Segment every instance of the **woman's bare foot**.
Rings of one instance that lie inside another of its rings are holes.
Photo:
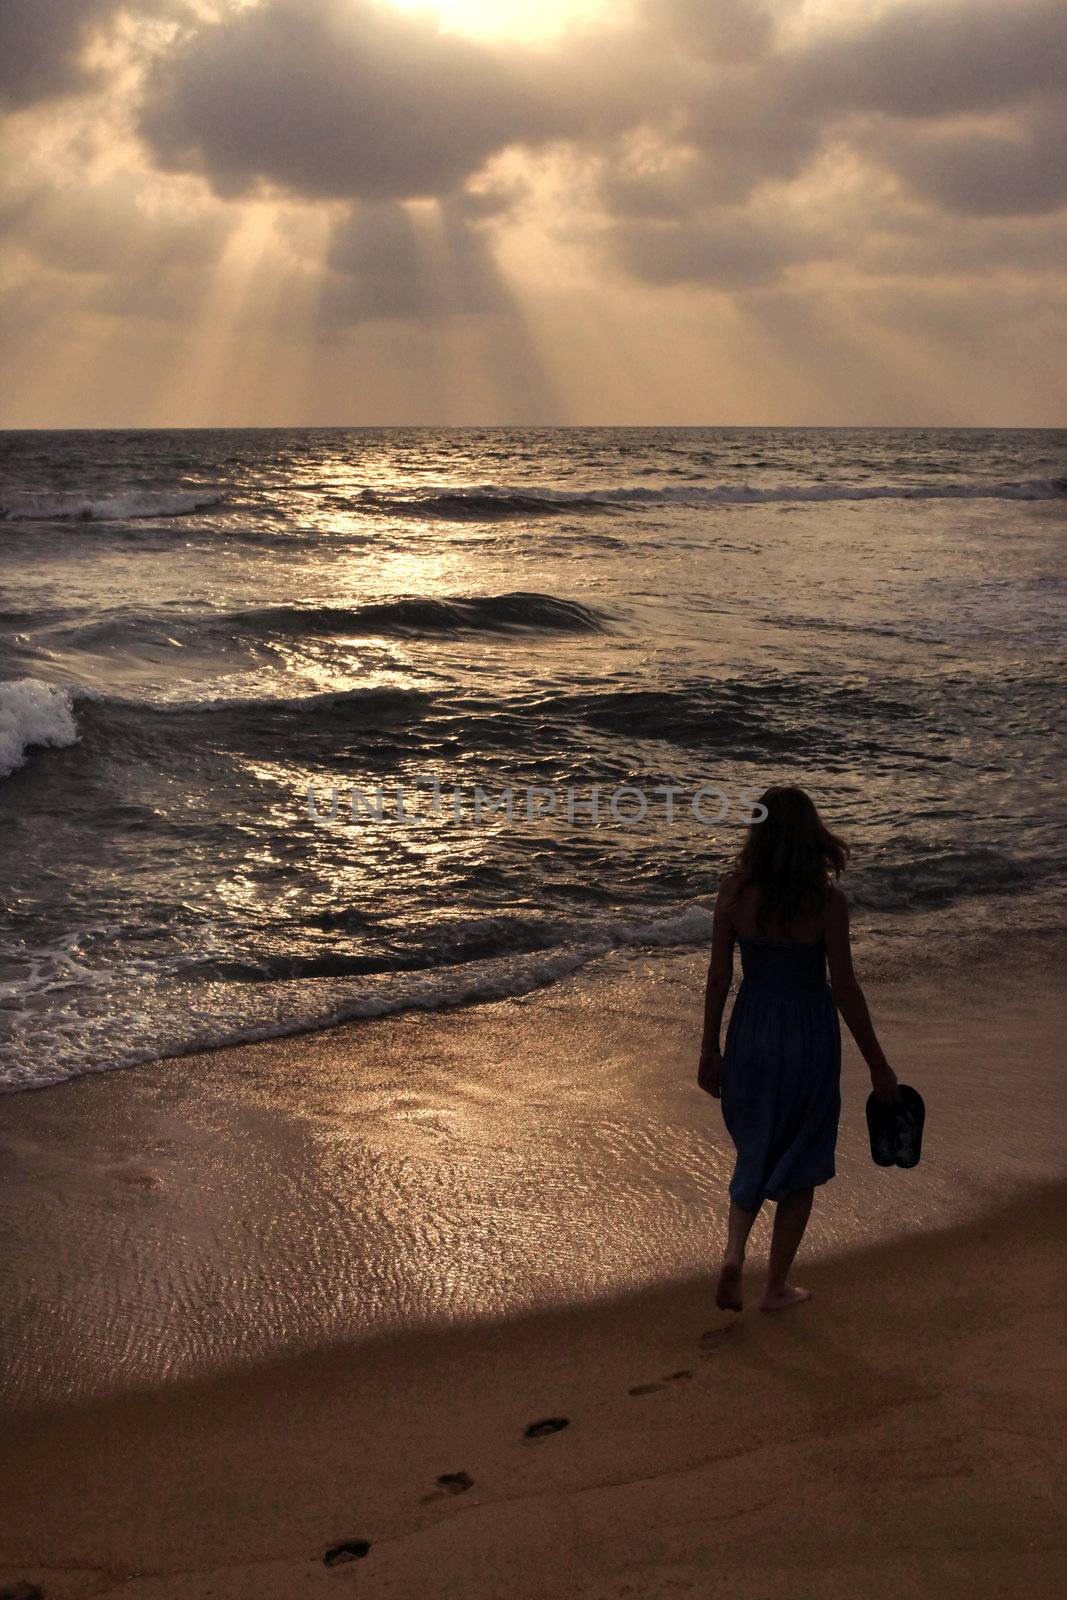
[[[743,1303],[741,1287],[741,1264],[731,1260],[724,1260],[719,1276],[715,1298],[715,1303],[718,1309],[739,1312],[743,1309]]]
[[[787,1285],[775,1291],[768,1291],[762,1300],[760,1309],[764,1311],[780,1311],[807,1301],[811,1298],[811,1292],[803,1288]]]

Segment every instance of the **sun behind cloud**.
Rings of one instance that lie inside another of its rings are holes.
[[[534,42],[555,37],[573,25],[586,25],[604,21],[609,15],[626,11],[629,0],[383,0],[384,4],[412,13],[433,16],[447,29],[476,38],[502,38]]]

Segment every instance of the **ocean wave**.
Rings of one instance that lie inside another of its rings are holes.
[[[620,781],[637,758],[667,776],[681,764],[688,775],[699,752],[734,762],[810,759],[815,751],[833,772],[860,759],[878,772],[913,773],[953,761],[952,742],[974,720],[1011,729],[1022,716],[1031,732],[1054,735],[1058,685],[1054,674],[1007,672],[988,685],[946,676],[931,681],[899,678],[882,686],[859,675],[829,679],[819,671],[765,672],[749,676],[693,677],[665,685],[583,688],[517,687],[505,694],[479,693],[473,683],[458,694],[441,678],[415,684],[388,676],[325,688],[306,682],[273,683],[258,673],[188,680],[165,695],[79,687],[72,691],[88,759],[120,759],[147,751],[166,766],[195,752],[256,752],[325,774],[334,770],[338,752],[376,773],[411,756],[415,739],[428,760],[482,760],[487,778],[517,760],[526,782],[554,782],[561,770],[586,771],[590,782]]]
[[[1067,864],[1062,857],[1019,858],[989,848],[966,851],[942,851],[886,863],[875,869],[861,870],[850,876],[850,896],[858,907],[875,911],[913,911],[921,907],[947,906],[965,900],[1008,895],[1061,879]]]
[[[121,969],[113,968],[101,949],[85,955],[74,934],[29,955],[24,973],[0,984],[0,1003],[9,1022],[9,1043],[0,1048],[0,1092],[34,1088],[167,1057],[320,1031],[342,1023],[418,1011],[441,1011],[524,996],[616,954],[705,952],[712,933],[711,899],[660,908],[635,906],[629,916],[537,918],[527,927],[523,915],[472,917],[432,929],[430,945],[400,967],[384,953],[375,970],[372,956],[266,957],[137,960],[124,951]],[[934,914],[961,899],[980,905],[987,893],[1000,894],[1046,878],[1039,862],[1010,861],[991,852],[976,852],[962,859],[948,853],[931,861],[896,862],[891,874],[849,875],[849,896],[857,908],[878,907],[881,916],[926,907]],[[922,895],[923,876],[929,869],[945,889],[962,866],[956,893]],[[913,954],[879,948],[877,966],[908,970]],[[949,939],[931,952],[929,965],[954,965],[958,947]],[[125,988],[132,981],[156,997],[152,1009],[131,1005]],[[867,957],[874,953],[861,918],[854,935]],[[988,925],[970,920],[962,926],[989,941]],[[1043,922],[1029,930],[1036,938],[1053,936]]]
[[[47,1086],[78,1076],[205,1050],[309,1033],[345,1022],[420,1010],[435,1011],[523,996],[553,983],[623,946],[663,948],[704,942],[711,934],[711,908],[693,905],[664,916],[575,925],[564,943],[566,929],[545,948],[506,950],[488,958],[422,965],[418,970],[363,972],[356,987],[344,983],[344,963],[333,974],[325,964],[312,985],[303,984],[299,962],[292,973],[247,962],[238,976],[278,987],[280,1013],[265,1021],[221,1015],[208,1018],[193,1005],[167,1006],[151,1020],[119,1007],[119,1015],[80,1015],[76,997],[81,986],[106,990],[111,976],[106,967],[90,966],[68,939],[53,952],[40,952],[27,978],[0,988],[0,1000],[7,1009],[16,1042],[33,1040],[33,1048],[0,1049],[0,1090],[13,1091]],[[197,973],[157,973],[157,979],[188,983]],[[142,963],[144,979],[152,976],[149,963]]]
[[[932,481],[913,483],[821,482],[759,486],[748,483],[665,483],[641,485],[592,486],[575,490],[544,485],[518,486],[492,484],[420,487],[409,493],[393,493],[367,488],[354,497],[333,496],[338,509],[368,514],[464,521],[487,521],[642,508],[659,505],[695,506],[817,503],[834,501],[976,499],[1043,501],[1067,498],[1067,477],[1011,480]],[[129,490],[107,495],[84,493],[14,495],[0,506],[0,519],[12,522],[132,523],[190,516],[225,504],[226,493],[205,488],[197,491],[171,492]],[[235,528],[225,532],[246,542],[278,545],[287,538],[298,545],[331,536]],[[256,508],[257,518],[283,515],[265,504]]]
[[[527,781],[549,781],[562,759],[589,762],[591,738],[597,741],[598,782],[622,770],[605,740],[646,741],[693,751],[725,751],[731,759],[779,759],[806,754],[816,745],[828,760],[847,750],[852,756],[929,761],[939,758],[924,739],[908,736],[925,725],[920,707],[900,697],[881,695],[869,686],[784,674],[757,679],[694,680],[667,688],[541,692],[488,699],[466,695],[458,702],[438,689],[388,683],[276,695],[265,692],[222,692],[214,681],[179,699],[136,699],[85,688],[73,691],[89,754],[105,752],[108,758],[148,752],[166,764],[201,747],[289,754],[295,763],[331,770],[338,748],[375,771],[410,754],[414,736],[427,757],[442,758],[460,742],[468,758],[478,751],[491,764],[520,755]],[[899,730],[896,743],[886,737],[889,728]]]
[[[777,674],[759,677],[684,681],[676,686],[545,694],[521,706],[522,712],[569,727],[578,724],[611,734],[705,747],[731,746],[735,755],[755,750],[762,754],[806,750],[816,740],[825,748],[846,735],[860,749],[870,726],[885,727],[914,721],[918,714],[914,705],[898,696],[881,695],[867,684],[831,683],[802,674]]]
[[[265,726],[284,725],[288,737],[305,727],[314,728],[324,721],[338,726],[355,721],[372,728],[399,716],[418,715],[431,699],[424,689],[372,687],[287,696],[211,696],[168,701],[134,700],[90,690],[74,691],[87,731],[106,723],[120,723],[160,731],[169,741],[174,738],[174,723],[232,718],[235,735],[242,730],[261,734]]]
[[[430,696],[423,690],[408,688],[376,687],[321,692],[305,695],[254,698],[234,697],[179,701],[151,708],[164,717],[214,717],[227,714],[236,714],[246,719],[283,720],[293,719],[316,720],[326,716],[331,722],[357,718],[369,724],[402,713],[416,713],[429,702]]]
[[[346,507],[360,511],[460,520],[488,520],[511,517],[553,515],[563,507],[573,510],[601,508],[606,501],[594,489],[581,494],[540,488],[535,491],[486,485],[478,487],[441,488],[416,497],[388,494],[368,489],[351,501],[345,502]]]
[[[479,520],[559,514],[561,510],[578,511],[674,504],[693,506],[835,501],[957,499],[1051,500],[1067,497],[1067,477],[1006,481],[979,481],[908,483],[807,483],[758,487],[745,483],[592,487],[578,491],[539,486],[535,489],[490,484],[431,488],[412,496],[398,496],[367,489],[349,504],[356,510],[406,516]]]
[[[549,632],[603,632],[610,622],[606,614],[579,602],[535,592],[516,591],[497,595],[479,596],[409,596],[352,607],[317,606],[313,607],[275,606],[222,614],[208,623],[214,629],[252,630],[271,634],[446,635],[468,632],[544,631]]]
[[[64,688],[28,678],[0,682],[0,780],[25,764],[30,746],[66,747],[78,741],[79,732],[73,713],[70,693]]]
[[[439,977],[504,957],[510,959],[552,952],[602,953],[624,947],[680,947],[711,938],[712,909],[698,904],[632,919],[608,913],[599,917],[516,913],[430,920],[422,933],[425,943],[405,954],[348,953],[342,950],[307,954],[269,954],[204,962],[207,977],[259,982],[313,978],[371,978],[380,983],[394,976],[401,981],[405,974],[434,973]],[[345,913],[332,913],[320,921],[334,932],[345,929]]]
[[[522,958],[503,958],[450,972],[429,969],[390,983],[368,984],[362,991],[325,1009],[294,1005],[287,1015],[263,1022],[194,1018],[184,1026],[175,1017],[156,1019],[158,1031],[146,1037],[143,1029],[152,1025],[126,1017],[125,1038],[113,1024],[105,1029],[97,1018],[87,1017],[80,1027],[66,1010],[57,1011],[54,1024],[33,1027],[34,1052],[0,1050],[0,1092],[49,1086],[76,1077],[202,1051],[316,1032],[345,1022],[419,1010],[437,1010],[525,995],[582,967],[599,951],[553,951]],[[58,986],[69,989],[69,979],[62,978]]]
[[[64,621],[62,634],[76,646],[129,645],[145,639],[154,644],[211,636],[233,640],[349,636],[440,637],[470,633],[574,633],[607,631],[611,621],[608,614],[578,602],[535,592],[516,592],[481,596],[407,596],[355,606],[285,604],[220,612],[113,613],[91,621]]]
[[[225,497],[219,492],[161,493],[130,490],[109,496],[95,497],[80,494],[53,496],[28,495],[0,505],[0,520],[111,522],[133,521],[184,516],[219,506]]]

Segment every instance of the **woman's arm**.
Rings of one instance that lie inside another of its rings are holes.
[[[721,1064],[719,1041],[723,1011],[732,980],[735,933],[729,908],[735,886],[730,875],[721,884],[714,909],[711,953],[705,991],[704,1022],[698,1077],[698,1085],[717,1098],[720,1092]]]
[[[870,1071],[873,1090],[880,1100],[891,1103],[899,1099],[896,1076],[884,1056],[871,1019],[863,990],[854,971],[851,952],[848,905],[844,893],[834,888],[826,920],[825,935],[831,986],[835,1001]]]

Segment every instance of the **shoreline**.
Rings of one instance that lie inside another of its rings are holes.
[[[510,1322],[402,1335],[10,1419],[5,1427],[0,1582],[35,1581],[49,1600],[289,1599],[297,1593],[500,1597],[713,1594],[725,1583],[743,1600],[853,1596],[864,1573],[905,1596],[1056,1595],[1065,1548],[1055,1483],[1060,1254],[1067,1184],[1047,1184],[958,1226],[803,1262],[815,1299],[780,1316],[716,1312],[710,1275],[648,1290],[610,1303],[548,1310]],[[363,1559],[328,1568],[326,1551],[353,1539],[370,1541]],[[565,1429],[528,1440],[530,1422],[567,1417]],[[754,1307],[760,1272],[747,1287]]]
[[[636,942],[624,939],[587,948],[565,944],[529,951],[512,951],[451,966],[419,968],[398,975],[416,987],[377,1003],[366,995],[311,1015],[248,1022],[243,1031],[171,1043],[111,1064],[64,1067],[56,1077],[0,1082],[0,1104],[9,1096],[61,1088],[82,1078],[128,1073],[194,1057],[198,1059],[385,1022],[391,1019],[457,1014],[475,1008],[524,1001],[575,980],[596,979],[620,964],[638,969],[655,962],[668,966],[705,961],[710,944],[711,899],[703,913],[707,919],[706,939]],[[870,940],[866,908],[852,906],[852,949],[870,984],[895,988],[908,982],[914,971],[914,952],[901,948],[901,929],[888,914],[879,914],[876,939]],[[957,931],[947,961],[942,954],[938,970],[950,986],[960,972],[984,968],[999,976],[1004,936],[978,924]],[[1067,943],[1058,923],[1058,910],[1046,908],[1049,926],[1029,925],[1011,930],[1011,967],[1025,976],[1029,967],[1051,967],[1067,953]],[[944,936],[935,917],[928,922],[927,937],[936,942]],[[440,986],[436,998],[418,990],[418,984]],[[526,961],[527,970],[513,970]]]

